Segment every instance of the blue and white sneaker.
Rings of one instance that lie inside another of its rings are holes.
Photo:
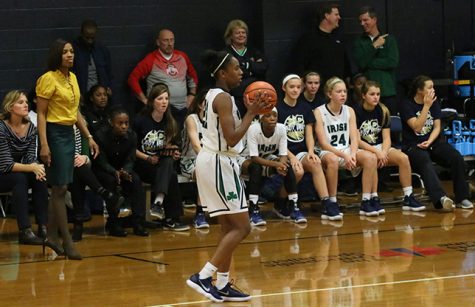
[[[239,289],[233,284],[228,282],[226,286],[218,291],[218,293],[222,298],[224,301],[239,302],[243,301],[247,301],[251,299],[251,296],[248,294],[246,294]]]
[[[209,225],[207,221],[206,222],[206,217],[204,212],[199,212],[201,213],[197,213],[193,221],[193,225],[195,229],[200,229],[209,228]]]
[[[267,224],[265,220],[262,217],[259,211],[257,210],[253,210],[250,215],[250,222],[251,226],[263,226]]]
[[[321,219],[324,220],[329,220],[333,221],[342,220],[343,215],[342,215],[339,210],[339,206],[336,202],[332,202],[329,200],[327,200],[322,202],[322,208]]]
[[[361,205],[359,213],[360,215],[371,216],[377,216],[379,215],[377,210],[373,207],[371,201],[369,200],[363,200],[361,203]]]
[[[297,224],[307,223],[307,220],[301,211],[297,203],[293,201],[291,201],[291,206],[293,209],[290,215],[290,218]]]
[[[404,197],[402,210],[405,211],[413,211],[417,212],[422,211],[426,209],[426,207],[420,203],[415,198],[413,194]]]
[[[212,283],[212,277],[211,277],[204,279],[200,279],[199,277],[199,273],[195,273],[197,274],[194,274],[186,281],[187,285],[199,293],[203,295],[214,302],[222,302],[224,301],[223,297],[219,294],[217,289],[216,288]]]
[[[370,201],[371,201],[371,204],[374,209],[377,210],[377,211],[379,215],[384,214],[385,214],[385,210],[382,206],[379,197],[372,197]]]
[[[276,215],[281,218],[286,220],[289,219],[290,219],[290,215],[291,213],[286,199],[280,198],[276,198],[274,201],[274,206],[273,210]]]

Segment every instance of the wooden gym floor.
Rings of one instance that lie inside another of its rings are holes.
[[[264,228],[255,228],[234,254],[231,277],[240,288],[248,291],[253,297],[250,302],[213,304],[186,286],[184,281],[208,260],[215,247],[219,231],[215,222],[208,231],[191,230],[183,233],[152,229],[150,237],[144,238],[131,235],[125,238],[108,237],[104,233],[102,216],[94,216],[92,221],[86,224],[84,240],[76,245],[84,257],[82,261],[65,260],[54,255],[50,249],[44,257],[40,246],[21,246],[17,244],[17,229],[15,218],[0,219],[0,306],[7,306],[224,306],[453,306],[475,306],[475,214],[470,210],[457,209],[454,213],[439,213],[430,208],[423,213],[402,213],[398,205],[390,205],[385,216],[376,218],[360,218],[355,209],[348,209],[342,223],[320,221],[319,213],[311,212],[309,203],[304,203],[304,210],[310,222],[303,226],[280,220],[271,212],[272,204],[261,206],[269,224]],[[194,211],[186,209],[185,221],[190,222]],[[356,198],[344,198],[347,203],[356,202]]]

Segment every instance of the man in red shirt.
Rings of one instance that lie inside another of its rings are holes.
[[[156,42],[158,49],[150,53],[143,59],[136,66],[129,76],[128,80],[128,84],[139,100],[145,104],[147,100],[146,96],[150,91],[154,84],[161,82],[166,84],[169,88],[170,94],[170,102],[172,113],[181,128],[188,108],[195,95],[198,82],[198,76],[191,62],[188,57],[184,52],[174,49],[175,40],[174,33],[168,29],[162,29],[159,33]],[[144,94],[139,82],[144,78],[146,81],[146,93]]]

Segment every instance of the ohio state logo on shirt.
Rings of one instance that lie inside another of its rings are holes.
[[[172,64],[168,64],[167,67],[166,71],[168,75],[172,76],[176,76],[178,73],[178,69]]]

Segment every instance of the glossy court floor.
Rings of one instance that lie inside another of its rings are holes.
[[[398,204],[390,206],[385,216],[376,218],[360,218],[355,209],[347,210],[343,223],[322,222],[316,212],[311,212],[309,203],[304,203],[304,210],[310,220],[306,226],[299,226],[276,218],[271,211],[271,203],[261,206],[269,224],[264,228],[254,229],[236,251],[230,276],[238,286],[252,294],[252,301],[240,303],[211,303],[186,286],[184,281],[208,260],[215,247],[219,232],[218,225],[213,224],[208,232],[192,230],[182,233],[153,229],[149,238],[130,235],[126,238],[107,237],[104,233],[102,216],[96,216],[88,223],[84,240],[76,245],[85,258],[81,261],[66,260],[55,256],[50,249],[44,257],[40,246],[18,246],[16,223],[13,218],[0,219],[0,306],[158,306],[327,306],[475,306],[475,214],[470,210],[457,209],[454,213],[440,213],[430,209],[423,213],[403,214]],[[190,222],[194,210],[186,210],[186,220]]]

